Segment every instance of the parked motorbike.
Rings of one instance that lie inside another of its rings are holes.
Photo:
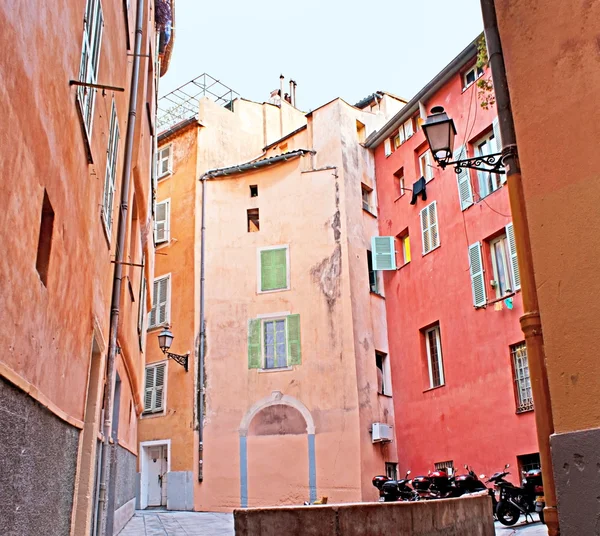
[[[478,477],[474,471],[468,465],[464,465],[464,467],[467,471],[467,475],[457,475],[455,478],[455,485],[463,492],[462,494],[472,493],[484,491],[487,491],[492,500],[492,508],[493,516],[496,517],[496,510],[498,502],[496,498],[496,494],[494,488],[488,488],[482,479],[486,479],[484,473]]]
[[[387,476],[379,475],[374,477],[372,481],[373,485],[379,489],[380,501],[384,502],[403,501],[412,501],[420,499],[418,495],[409,485],[410,481],[408,477],[412,471],[408,470],[404,479],[398,480],[389,479]]]
[[[501,523],[507,526],[511,526],[516,524],[521,514],[533,521],[532,514],[535,511],[539,513],[541,522],[544,523],[543,511],[544,505],[543,486],[541,470],[535,469],[524,472],[521,487],[517,487],[504,479],[510,473],[506,470],[510,467],[507,463],[504,471],[495,473],[487,482],[493,482],[496,487],[500,489],[500,499],[496,508],[496,516]]]

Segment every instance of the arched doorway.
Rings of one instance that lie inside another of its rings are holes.
[[[271,395],[257,402],[245,415],[240,426],[240,507],[248,507],[249,487],[249,476],[261,481],[257,484],[263,487],[270,486],[269,479],[272,483],[272,489],[261,492],[267,501],[273,501],[268,492],[278,494],[280,489],[285,494],[286,484],[293,484],[294,480],[290,475],[290,481],[282,480],[287,471],[303,467],[302,460],[297,455],[298,451],[308,449],[307,464],[304,474],[301,478],[308,482],[309,498],[313,502],[317,497],[316,486],[315,435],[314,421],[309,411],[299,400],[275,390]],[[253,447],[251,470],[249,474],[248,453],[249,446]],[[292,475],[297,478],[297,471]],[[287,462],[296,460],[295,464]],[[265,463],[260,464],[261,458]]]

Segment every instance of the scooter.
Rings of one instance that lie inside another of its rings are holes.
[[[495,489],[487,487],[483,481],[486,477],[486,475],[482,474],[478,477],[471,467],[465,464],[464,467],[467,471],[467,475],[456,475],[455,480],[456,486],[463,491],[463,494],[474,493],[486,490],[492,499],[492,512],[495,519],[496,516],[496,509],[498,502],[496,498]]]
[[[409,485],[410,481],[408,477],[412,471],[408,470],[404,479],[398,480],[389,479],[387,476],[379,475],[374,477],[372,481],[373,485],[379,489],[380,501],[382,502],[405,501],[412,501],[420,499],[418,495]]]

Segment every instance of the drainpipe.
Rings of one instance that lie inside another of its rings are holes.
[[[114,479],[114,474],[111,470],[116,462],[116,454],[117,438],[115,437],[111,444],[112,418],[115,391],[117,342],[120,298],[122,286],[123,266],[127,221],[128,203],[130,189],[135,125],[142,39],[144,0],[137,0],[137,9],[135,45],[133,59],[127,130],[126,134],[120,209],[118,222],[117,241],[111,305],[109,344],[107,368],[107,380],[104,392],[104,442],[100,472],[100,490],[98,514],[100,518],[100,529],[99,534],[103,536],[112,536],[114,519],[114,485],[107,489]]]
[[[559,536],[560,532],[556,502],[556,494],[550,446],[550,437],[554,432],[554,427],[545,357],[544,343],[538,301],[524,193],[522,184],[510,98],[495,9],[495,0],[481,0],[485,34],[496,99],[502,142],[502,158],[506,168],[510,202],[518,256],[524,314],[520,319],[521,327],[525,335],[526,341],[538,440],[546,504],[544,514],[549,536]]]
[[[203,482],[203,431],[204,409],[204,390],[205,326],[204,310],[205,300],[205,221],[206,191],[205,186],[208,176],[204,175],[201,177],[202,191],[201,224],[201,232],[200,287],[200,332],[198,353],[199,357],[198,374],[197,380],[198,388],[197,394],[198,414],[199,450],[198,481]]]
[[[282,73],[280,76],[280,138],[283,137],[283,106],[284,98],[284,77]]]

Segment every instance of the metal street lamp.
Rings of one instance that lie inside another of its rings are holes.
[[[190,352],[188,352],[184,355],[175,354],[168,351],[170,348],[174,338],[174,336],[169,329],[170,328],[165,327],[158,335],[158,340],[159,346],[162,351],[168,358],[172,359],[184,367],[186,372],[188,372],[188,364]]]
[[[455,167],[454,171],[458,174],[465,168],[469,168],[494,173],[505,174],[504,165],[502,161],[502,153],[496,153],[452,161],[454,142],[457,133],[453,120],[445,113],[444,108],[439,105],[431,109],[431,113],[423,124],[422,127],[434,159],[439,166],[444,170],[449,164]]]

